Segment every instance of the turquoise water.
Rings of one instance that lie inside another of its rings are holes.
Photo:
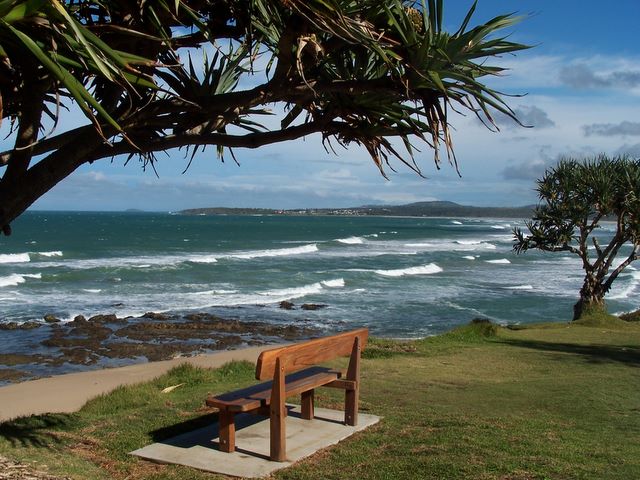
[[[304,320],[328,331],[365,325],[376,335],[394,337],[420,337],[439,333],[481,316],[502,323],[524,323],[550,320],[569,320],[582,279],[580,263],[569,255],[531,252],[518,256],[512,253],[511,229],[518,221],[506,219],[347,217],[199,216],[137,213],[61,213],[29,212],[13,223],[14,235],[0,238],[0,322],[41,320],[46,313],[68,320],[75,316],[114,313],[120,317],[141,315],[145,312],[209,312],[233,318],[288,323]],[[639,272],[631,268],[618,279],[608,299],[611,312],[638,309]],[[279,301],[327,304],[327,308],[315,311],[279,309]],[[24,332],[26,346],[30,332]]]

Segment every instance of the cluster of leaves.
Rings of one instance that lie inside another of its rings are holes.
[[[544,175],[537,183],[537,190],[541,203],[536,209],[532,220],[525,223],[530,234],[526,236],[521,229],[515,228],[516,242],[514,249],[518,253],[534,248],[550,251],[570,251],[574,253],[589,255],[586,240],[600,225],[601,219],[615,219],[617,228],[615,237],[616,241],[640,243],[640,161],[625,157],[609,158],[601,154],[597,158],[581,162],[575,159],[563,159],[554,167],[547,170]],[[599,256],[605,253],[596,236],[590,238]],[[579,248],[587,248],[583,253]]]
[[[457,167],[447,114],[452,109],[477,115],[489,127],[493,126],[492,109],[516,118],[501,94],[487,86],[481,79],[500,75],[504,69],[490,64],[488,59],[528,48],[496,33],[520,20],[514,15],[500,15],[479,26],[469,27],[476,7],[474,3],[458,29],[453,34],[443,30],[443,0],[179,0],[0,0],[0,107],[17,132],[14,148],[0,154],[0,164],[8,167],[0,185],[1,225],[7,224],[47,190],[84,163],[118,155],[138,156],[146,165],[155,161],[154,153],[178,147],[196,149],[210,145],[221,155],[225,148],[261,146],[321,132],[327,149],[354,143],[364,146],[384,176],[392,156],[420,174],[420,169],[414,158],[415,142],[423,142],[435,151],[435,165],[440,166],[439,149],[444,146],[450,162]],[[42,137],[43,115],[58,120],[66,97],[72,99],[90,120],[90,125]],[[278,128],[267,128],[259,118],[273,114],[269,107],[274,104],[284,108]],[[392,138],[399,138],[406,149],[404,155],[397,151]],[[30,189],[18,181],[30,177]]]

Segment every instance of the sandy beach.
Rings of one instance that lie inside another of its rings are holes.
[[[218,367],[232,360],[244,360],[255,362],[260,352],[274,346],[268,345],[235,350],[230,350],[190,357],[182,357],[169,360],[131,365],[123,367],[67,374],[24,382],[0,387],[0,422],[23,416],[47,413],[69,413],[79,410],[89,399],[113,390],[118,386],[135,384],[151,380],[161,375],[180,364],[189,363],[195,366],[211,368]]]

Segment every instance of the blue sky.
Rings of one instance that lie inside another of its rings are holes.
[[[135,160],[123,167],[123,159],[104,160],[80,169],[37,202],[35,209],[118,210],[129,208],[169,211],[186,208],[219,206],[284,208],[307,207],[342,207],[366,204],[397,204],[428,200],[449,200],[464,204],[505,206],[535,203],[534,180],[563,155],[586,156],[600,153],[640,155],[640,52],[637,35],[637,22],[640,17],[640,0],[620,0],[613,2],[566,0],[479,0],[473,25],[501,13],[516,12],[528,17],[510,32],[513,41],[535,45],[532,49],[499,60],[511,70],[507,76],[492,81],[491,85],[506,93],[527,95],[509,101],[522,120],[534,128],[524,129],[508,121],[501,122],[501,131],[496,133],[488,130],[472,117],[453,117],[454,141],[462,178],[446,164],[438,172],[433,164],[431,151],[424,149],[417,159],[427,179],[421,178],[399,165],[388,181],[381,177],[365,151],[355,148],[338,151],[338,155],[326,154],[318,136],[254,150],[235,150],[240,167],[229,156],[224,164],[217,160],[214,150],[198,155],[189,171],[182,175],[186,162],[181,151],[159,156],[158,178],[150,171],[144,172]],[[468,0],[445,1],[445,23],[450,30],[455,30],[472,2]]]

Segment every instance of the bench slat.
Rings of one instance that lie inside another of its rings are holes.
[[[337,357],[351,355],[355,337],[359,338],[361,349],[365,347],[369,332],[366,328],[338,334],[330,337],[321,338],[301,343],[264,351],[259,356],[256,367],[256,379],[261,380],[270,379],[274,377],[276,359],[279,358],[287,373],[331,360]]]
[[[272,382],[267,382],[216,396],[210,396],[205,400],[208,406],[224,409],[235,412],[245,412],[269,405],[271,397],[271,392]],[[337,370],[323,367],[312,367],[286,376],[285,385],[285,392],[286,396],[291,396],[296,395],[308,390],[336,381],[342,376],[342,372]]]

